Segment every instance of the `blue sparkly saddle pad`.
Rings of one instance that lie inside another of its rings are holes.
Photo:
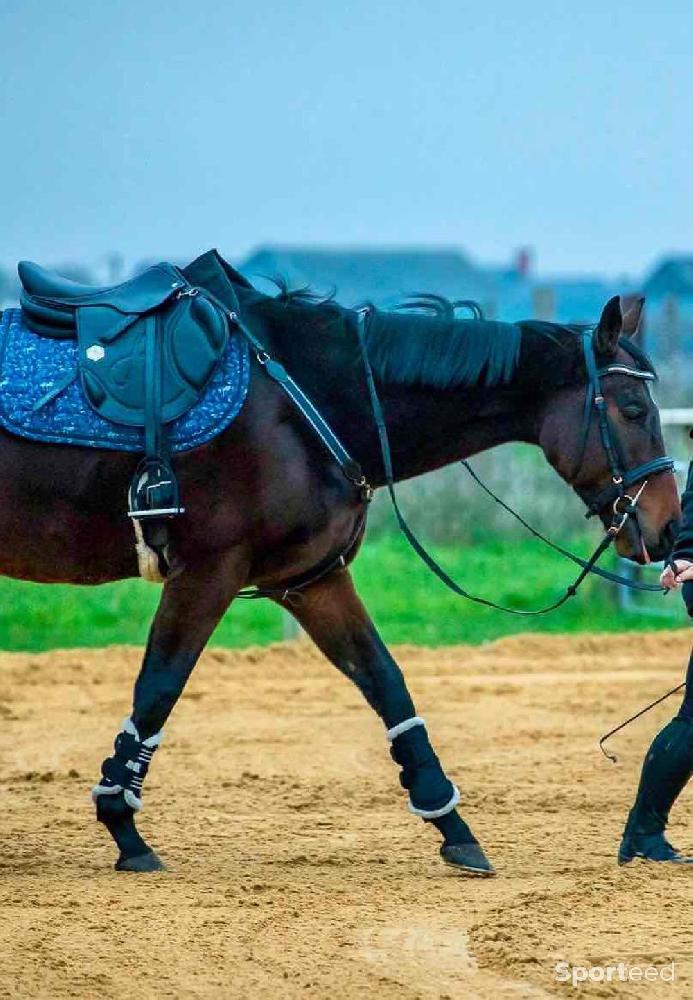
[[[140,428],[113,423],[102,418],[88,403],[77,374],[77,340],[42,337],[26,328],[21,309],[7,309],[0,315],[0,426],[12,434],[40,442],[83,446],[141,453],[144,449],[144,431]],[[230,336],[226,350],[217,368],[198,401],[183,415],[168,425],[168,441],[171,452],[185,451],[206,443],[224,430],[239,413],[247,395],[249,380],[249,353],[247,341],[240,335]],[[61,385],[66,387],[42,406],[42,401]]]

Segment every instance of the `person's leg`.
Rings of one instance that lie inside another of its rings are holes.
[[[624,864],[639,856],[653,861],[693,864],[693,857],[683,856],[669,843],[664,835],[671,808],[693,773],[693,651],[688,668],[684,699],[678,714],[655,737],[645,757],[635,802],[629,814],[618,856],[619,863]]]

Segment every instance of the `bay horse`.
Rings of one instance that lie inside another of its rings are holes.
[[[132,708],[94,792],[97,813],[120,849],[116,869],[140,872],[160,870],[163,862],[137,832],[133,817],[141,805],[142,783],[166,722],[212,632],[236,596],[249,584],[260,588],[291,613],[328,659],[358,687],[381,720],[413,812],[440,830],[442,859],[471,875],[493,875],[493,867],[457,808],[459,793],[442,769],[402,676],[356,593],[348,567],[361,545],[365,526],[365,490],[345,477],[281,387],[262,370],[267,358],[253,356],[249,394],[237,419],[208,444],[176,456],[175,466],[187,512],[171,523],[167,574],[134,689]],[[420,311],[371,312],[364,339],[388,434],[396,482],[414,477],[506,442],[525,442],[538,446],[554,469],[585,501],[601,493],[613,479],[596,420],[584,426],[586,373],[580,329],[532,320],[513,324],[457,318],[452,304],[429,297],[433,315]],[[49,583],[99,584],[139,575],[125,499],[137,459],[133,455],[84,447],[38,443],[1,432],[0,449],[3,489],[0,504],[0,572],[11,577]],[[212,250],[204,257],[212,292],[221,300],[231,284],[246,329],[278,356],[358,462],[372,488],[383,486],[387,478],[357,335],[361,316],[330,301],[314,301],[305,293],[261,294]],[[638,327],[643,299],[627,295],[609,300],[589,340],[598,365],[610,367],[601,398],[625,469],[645,465],[664,454],[657,409],[643,376],[654,374],[647,357],[628,339]],[[680,512],[674,477],[659,473],[650,477],[634,516],[615,541],[621,555],[640,563],[667,557]],[[610,502],[598,511],[606,527],[612,514]],[[297,596],[286,580],[304,582]]]

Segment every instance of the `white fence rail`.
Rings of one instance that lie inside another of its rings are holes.
[[[679,426],[687,428],[693,427],[693,409],[689,408],[666,408],[660,410],[660,417],[663,426]]]

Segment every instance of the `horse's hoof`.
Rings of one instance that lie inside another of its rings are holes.
[[[166,871],[166,867],[158,856],[154,851],[149,851],[148,853],[133,857],[126,858],[121,855],[115,865],[115,871],[144,872],[149,872]]]
[[[497,873],[477,842],[460,844],[443,844],[440,849],[441,857],[445,863],[454,867],[461,873],[479,877],[494,877]]]

